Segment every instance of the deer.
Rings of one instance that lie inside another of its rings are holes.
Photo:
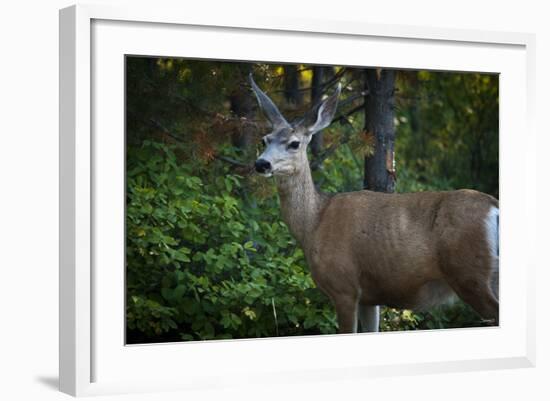
[[[460,298],[491,324],[499,325],[498,275],[499,263],[499,202],[493,196],[470,189],[444,191],[401,193],[385,193],[366,190],[333,194],[322,193],[314,185],[306,149],[313,136],[330,125],[335,115],[341,91],[339,83],[335,92],[310,110],[303,118],[289,123],[283,116],[273,101],[259,88],[250,73],[249,81],[260,108],[272,129],[261,138],[265,148],[254,163],[255,171],[262,176],[274,178],[279,197],[282,219],[304,253],[306,261],[316,286],[327,295],[335,308],[339,333],[378,332],[380,327],[380,305],[416,311],[421,311]]]

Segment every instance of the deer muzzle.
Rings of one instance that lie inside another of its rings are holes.
[[[269,173],[271,171],[272,167],[270,162],[264,159],[258,159],[255,163],[255,168],[258,173],[265,174]]]

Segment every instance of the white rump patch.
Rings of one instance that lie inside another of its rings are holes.
[[[489,212],[485,221],[487,232],[487,240],[489,248],[489,251],[492,257],[492,267],[491,283],[490,283],[493,293],[498,300],[499,296],[499,209],[495,207],[492,207]]]
[[[489,247],[490,252],[492,256],[499,257],[499,209],[495,207],[491,207],[486,219],[485,222],[487,233],[487,240]]]

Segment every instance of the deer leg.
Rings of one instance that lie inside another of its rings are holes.
[[[339,329],[339,333],[357,333],[358,304],[358,302],[356,298],[345,296],[339,296],[338,299],[334,299],[333,301],[336,311]]]
[[[359,304],[359,308],[358,313],[359,320],[360,332],[379,332],[380,309],[379,305],[369,305]]]
[[[481,242],[478,244],[470,244],[462,243],[442,254],[442,260],[446,262],[442,266],[442,270],[448,283],[459,297],[465,302],[472,306],[474,310],[484,318],[493,320],[497,326],[499,323],[499,302],[495,293],[498,276],[498,257],[490,253],[488,255],[486,245]]]
[[[495,324],[499,325],[499,303],[494,294],[489,283],[475,283],[466,281],[466,282],[455,283],[451,285],[456,293],[462,300],[470,305],[478,313],[484,318],[494,320]]]

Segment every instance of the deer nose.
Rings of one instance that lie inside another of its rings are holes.
[[[255,163],[255,168],[257,172],[261,173],[265,173],[271,169],[271,163],[268,161],[264,159],[258,159]]]

